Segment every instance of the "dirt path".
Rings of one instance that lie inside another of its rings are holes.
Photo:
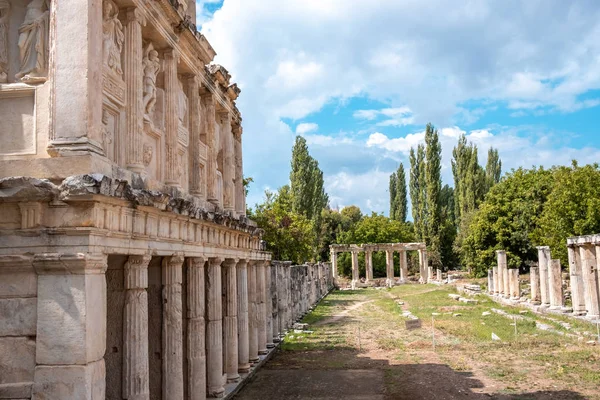
[[[366,301],[359,302],[347,308],[343,311],[326,318],[315,323],[314,326],[321,326],[326,325],[333,324],[337,322],[348,315],[348,314],[357,309],[368,303],[372,302],[374,300],[368,300]]]

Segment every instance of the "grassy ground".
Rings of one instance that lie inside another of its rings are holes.
[[[483,296],[478,296],[479,304],[467,304],[451,299],[447,294],[456,292],[453,287],[415,284],[380,290],[334,291],[303,319],[312,333],[290,331],[281,348],[289,355],[303,353],[302,357],[284,357],[275,362],[276,366],[293,364],[299,368],[362,368],[372,362],[386,360],[375,367],[385,369],[385,392],[391,399],[407,386],[397,387],[397,366],[429,365],[432,373],[445,373],[438,366],[449,367],[451,373],[471,376],[467,388],[473,393],[507,395],[511,398],[600,398],[600,347],[585,343],[594,339],[595,327],[584,322],[574,322],[563,317],[547,317],[521,312],[519,308],[502,306]],[[409,331],[405,329],[405,310],[422,319],[422,328]],[[483,316],[483,312],[490,312],[492,308],[525,318],[516,322],[516,333],[513,319],[494,313]],[[588,333],[584,340],[574,337],[573,332]],[[536,328],[536,322],[549,326],[551,331]],[[311,358],[310,352],[327,355],[323,357]],[[568,330],[559,321],[567,321],[572,325]],[[492,341],[492,332],[499,337],[500,341]]]

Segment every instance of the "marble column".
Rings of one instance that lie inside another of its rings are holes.
[[[183,400],[184,391],[183,386],[184,378],[183,380],[182,312],[182,269],[184,258],[180,256],[172,256],[170,257],[163,257],[162,264],[162,282],[163,286],[162,295],[163,301],[162,346],[162,383],[163,398],[167,398],[177,400]]]
[[[520,298],[520,293],[519,274],[519,270],[516,268],[512,269],[509,269],[510,295],[510,299],[513,300],[518,301]]]
[[[408,268],[407,251],[402,249],[399,253],[400,273],[400,278],[401,282],[407,282],[408,280]]]
[[[205,315],[205,259],[201,257],[186,258],[187,270],[187,359],[188,374],[187,385],[188,398],[191,400],[204,400],[206,396],[206,347],[205,336],[206,332]]]
[[[442,283],[443,280],[442,275],[442,271],[441,269],[437,269],[437,278],[438,282]]]
[[[580,254],[577,248],[573,245],[567,245],[569,268],[571,292],[573,312],[576,315],[585,315],[586,311],[584,291],[580,258]]]
[[[165,118],[165,184],[170,186],[181,187],[178,163],[179,165],[178,136],[178,128],[179,124],[177,110],[179,87],[177,71],[178,57],[177,49],[169,49],[164,52],[164,74],[165,96],[165,110],[164,114]]]
[[[264,261],[265,283],[265,303],[266,325],[266,348],[273,348],[275,345],[273,341],[273,301],[271,281],[271,269],[272,267],[270,261]]]
[[[365,252],[365,262],[366,278],[366,282],[373,280],[373,272],[372,255],[372,251],[368,250],[366,251]]]
[[[257,281],[256,266],[259,261],[251,260],[248,264],[248,291],[249,321],[249,360],[254,363],[259,361],[258,350],[258,326],[257,305],[256,301],[257,293]]]
[[[256,289],[257,311],[257,320],[258,354],[267,354],[267,331],[266,308],[266,303],[265,261],[259,261],[256,265]]]
[[[148,299],[147,295],[148,279],[148,267],[151,257],[130,255],[124,267],[124,278],[125,300],[123,319],[123,398],[133,400],[149,400],[149,370],[148,347]]]
[[[272,334],[274,343],[278,343],[280,340],[279,317],[279,310],[278,306],[279,296],[278,271],[277,271],[279,263],[275,263],[271,262],[271,278],[272,302],[272,327],[273,329]]]
[[[562,274],[560,260],[558,259],[552,259],[549,264],[548,275],[549,289],[549,293],[550,309],[555,310],[561,310],[564,306],[563,292],[562,283]]]
[[[598,288],[597,263],[597,257],[595,251],[597,251],[600,255],[600,249],[592,244],[585,244],[581,246],[582,255],[581,253],[583,275],[586,280],[586,284],[585,288],[587,313],[586,317],[590,319],[597,319],[600,315],[600,310]]]
[[[207,325],[206,334],[206,354],[207,376],[207,391],[208,397],[222,397],[224,392],[223,355],[222,296],[222,277],[221,264],[223,260],[218,257],[214,257],[208,259],[208,267],[206,277],[206,321]]]
[[[203,87],[202,100],[203,112],[202,126],[207,142],[207,156],[206,173],[207,195],[207,200],[215,205],[219,205],[219,200],[217,194],[217,149],[218,145],[216,141],[215,133],[216,117],[216,103],[215,96],[207,89]]]
[[[420,249],[419,251],[418,249],[419,255],[420,277],[419,282],[423,284],[427,283],[428,281],[428,262],[427,251],[423,249]]]
[[[497,286],[496,294],[501,298],[504,294],[504,269],[506,268],[506,264],[501,260],[500,253],[499,255],[500,250],[496,250],[497,260],[497,269],[498,273]]]
[[[337,252],[333,250],[332,249],[330,253],[331,257],[331,262],[332,274],[333,278],[337,278],[338,274],[337,269]]]
[[[498,290],[498,268],[497,266],[492,268],[492,274],[493,290],[491,293],[492,295],[496,295]]]
[[[548,285],[548,266],[550,262],[550,250],[548,246],[538,246],[538,263],[540,279],[540,287],[541,307],[548,307],[550,304]]]
[[[221,119],[221,129],[220,134],[223,144],[223,166],[222,170],[223,188],[223,207],[225,211],[233,212],[235,209],[234,199],[235,201],[234,192],[235,162],[235,157],[233,143],[233,135],[231,127],[231,116],[229,112],[221,112],[219,115]]]
[[[535,305],[539,305],[541,300],[540,293],[540,284],[539,271],[539,267],[530,267],[530,273],[531,297],[530,302]]]
[[[357,285],[359,281],[359,277],[358,256],[358,251],[353,251],[351,252],[352,262],[352,279],[351,286],[353,290],[356,289]]]
[[[238,324],[237,313],[238,309],[237,296],[237,278],[236,269],[239,259],[227,258],[222,264],[224,281],[223,284],[223,315],[223,325],[225,341],[224,345],[225,353],[225,362],[224,369],[227,376],[227,382],[237,382],[240,378],[238,371],[238,360],[239,356],[238,349]]]
[[[494,273],[492,269],[489,269],[487,275],[488,288],[488,292],[489,294],[493,294],[494,292]]]
[[[427,270],[428,282],[430,282],[434,280],[434,268],[432,266],[428,266]]]
[[[393,257],[394,251],[392,250],[386,250],[386,287],[390,287],[394,286],[394,262]]]
[[[246,373],[250,371],[249,352],[249,328],[248,305],[248,261],[242,258],[237,264],[237,304],[238,308],[237,312],[238,322],[238,372],[242,373]]]
[[[188,86],[190,139],[189,143],[190,161],[190,183],[189,190],[190,194],[204,198],[205,194],[205,182],[202,181],[202,167],[201,154],[202,150],[201,133],[201,104],[199,91],[200,85],[200,78],[196,76],[192,76],[187,79]]]

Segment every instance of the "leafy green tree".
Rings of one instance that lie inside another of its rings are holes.
[[[407,195],[406,178],[404,168],[404,166],[401,162],[398,168],[390,177],[390,218],[402,222],[406,222],[407,212]]]
[[[358,206],[352,205],[343,208],[340,213],[341,213],[342,217],[346,218],[349,221],[350,225],[353,225],[360,221],[363,216],[362,212]],[[346,228],[347,230],[351,227],[347,226]]]
[[[302,136],[297,136],[292,150],[291,169],[290,176],[292,203],[292,210],[303,215],[310,220],[318,219],[322,209],[328,204],[328,197],[324,190],[324,183],[323,174],[319,167],[318,163],[309,153],[306,141]]]
[[[396,171],[390,175],[389,182],[390,207],[389,212],[389,217],[392,219],[396,219],[397,201],[397,178]]]
[[[499,157],[498,150],[491,147],[488,151],[488,157],[486,167],[485,169],[486,191],[499,182],[501,177],[502,163]]]
[[[442,187],[441,180],[441,147],[438,133],[431,124],[427,124],[425,135],[426,151],[425,172],[426,176],[425,180],[426,184],[425,197],[426,195],[426,216],[427,236],[429,247],[430,257],[434,266],[441,266],[441,239],[442,217],[441,191]]]
[[[409,157],[410,165],[410,181],[409,186],[412,209],[412,215],[414,226],[415,237],[420,240],[422,238],[421,231],[421,217],[420,202],[419,202],[421,191],[421,184],[419,167],[422,161],[423,160],[417,158],[414,148],[411,148]]]

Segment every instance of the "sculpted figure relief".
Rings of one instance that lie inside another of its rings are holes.
[[[20,70],[15,76],[17,80],[21,80],[25,82],[38,82],[45,81],[47,73],[48,61],[48,25],[49,17],[48,4],[46,0],[32,0],[28,5],[24,21],[19,30],[19,37],[18,44],[20,56]]]
[[[188,99],[185,93],[182,82],[178,81],[179,88],[178,97],[177,110],[179,122],[180,126],[186,126],[187,118],[186,120],[186,115],[188,107]]]
[[[112,0],[104,0],[103,7],[103,64],[111,70],[122,76],[121,56],[124,40],[124,36],[122,23],[118,20],[118,8]]]
[[[150,42],[144,51],[143,66],[144,71],[143,84],[143,90],[144,118],[149,121],[151,121],[151,115],[153,114],[156,101],[156,78],[160,70],[160,62],[158,57],[158,53]]]
[[[7,83],[8,65],[8,22],[10,7],[8,0],[0,0],[0,83]]]

